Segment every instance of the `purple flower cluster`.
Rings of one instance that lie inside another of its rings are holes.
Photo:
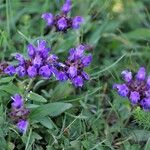
[[[67,80],[68,79],[77,87],[82,87],[84,83],[84,80],[89,80],[89,76],[84,70],[85,67],[88,67],[92,60],[92,56],[91,54],[87,55],[85,55],[85,51],[87,47],[83,45],[79,45],[78,47],[74,48],[71,49],[69,53],[69,56],[67,60],[63,65],[63,63],[59,63],[59,71],[60,69],[62,73],[65,73],[63,77],[63,78]]]
[[[141,67],[135,75],[133,75],[131,71],[127,70],[125,70],[121,73],[122,77],[125,82],[126,83],[120,84],[116,84],[112,87],[116,90],[117,90],[118,94],[123,97],[127,97],[133,105],[139,106],[145,110],[150,110],[150,76],[146,76],[146,71],[144,67]]]
[[[43,78],[47,78],[47,79],[51,77],[53,73],[54,76],[56,72],[55,64],[56,66],[57,62],[58,57],[56,55],[50,54],[48,53],[52,50],[51,49],[47,47],[47,44],[45,40],[39,40],[37,46],[38,47],[36,47],[31,44],[30,43],[27,47],[29,59],[27,60],[20,54],[16,54],[15,58],[18,62],[18,64],[19,65],[15,66],[10,65],[5,68],[4,71],[6,74],[11,75],[17,74],[20,77],[24,77],[27,75],[31,78],[33,78],[37,76],[42,76]]]
[[[18,66],[8,65],[4,70],[4,72],[10,76],[16,74],[21,78],[27,76],[31,78],[33,78],[39,76],[44,77],[42,78],[49,79],[53,74],[57,80],[62,81],[70,80],[76,87],[82,87],[84,83],[84,80],[89,80],[89,76],[88,75],[84,70],[85,67],[88,67],[92,60],[92,54],[86,55],[85,56],[85,52],[86,48],[88,51],[89,47],[86,45],[80,45],[76,48],[72,48],[69,53],[69,57],[65,63],[59,62],[58,63],[58,58],[57,56],[53,54],[49,54],[49,53],[51,49],[47,48],[47,44],[45,40],[41,40],[39,41],[38,42],[38,46],[36,47],[30,44],[28,46],[28,55],[30,58],[26,60],[21,54],[16,54],[15,58],[18,62]]]
[[[68,17],[68,14],[71,10],[71,0],[66,0],[66,1],[62,7],[61,10],[62,13],[58,15],[55,16],[51,13],[45,12],[47,13],[42,14],[42,18],[47,22],[47,25],[52,27],[53,25],[56,29],[56,31],[61,31],[65,32],[69,29],[71,28],[75,29],[79,29],[81,25],[84,21],[83,17],[79,16],[77,16],[73,18]]]
[[[10,115],[10,116],[15,123],[17,127],[21,133],[25,133],[28,127],[29,121],[28,123],[27,119],[29,112],[30,111],[26,108],[25,108],[23,99],[21,95],[17,94],[16,94],[11,98],[12,100],[12,105],[11,103],[12,109]]]

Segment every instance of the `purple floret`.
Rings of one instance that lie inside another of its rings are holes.
[[[16,67],[16,74],[21,78],[25,76],[26,74],[26,70],[23,66],[20,66]]]
[[[49,77],[53,74],[52,73],[49,66],[47,65],[43,66],[39,69],[39,75],[40,75],[45,78],[51,78]]]
[[[17,59],[20,65],[24,65],[25,64],[25,60],[23,56],[21,54],[17,53],[15,57],[16,61]]]
[[[146,71],[144,67],[141,67],[138,71],[136,77],[138,80],[144,80],[146,77]]]
[[[10,75],[8,76],[12,76],[16,73],[15,68],[14,66],[10,65],[4,69],[4,73]]]
[[[131,92],[130,95],[130,97],[129,97],[132,103],[133,104],[137,104],[140,99],[140,95],[139,92],[133,91],[135,92]]]
[[[113,88],[117,90],[118,94],[123,97],[127,97],[127,96],[129,92],[129,90],[127,86],[125,85],[127,84],[115,84]]]
[[[73,20],[73,28],[75,29],[79,29],[81,25],[84,21],[83,17],[79,16],[76,16]]]
[[[22,95],[16,94],[11,98],[13,102],[12,103],[12,108],[15,109],[21,109],[19,108],[23,107],[23,98],[20,96]]]
[[[53,24],[54,19],[53,14],[49,13],[45,13],[43,14],[42,14],[41,18],[45,20],[46,21],[48,26],[52,26]]]
[[[124,81],[129,82],[132,80],[132,72],[127,70],[124,70],[121,74]]]
[[[77,87],[82,87],[83,85],[83,80],[81,76],[78,76],[76,77],[72,80],[73,84]]]
[[[27,72],[29,76],[29,77],[33,78],[36,77],[37,73],[37,68],[34,66],[29,66],[28,70],[27,68]]]
[[[70,12],[71,8],[71,0],[66,0],[66,2],[64,4],[61,9],[64,14],[68,14],[66,13]]]
[[[65,30],[67,27],[67,22],[66,18],[62,18],[64,17],[60,18],[57,22],[57,26],[59,30]]]
[[[27,120],[23,120],[23,119],[19,121],[16,126],[17,126],[17,127],[21,133],[25,133],[27,130],[29,122]]]
[[[30,43],[27,47],[28,56],[31,58],[34,58],[36,53],[36,51],[35,47],[31,44]]]

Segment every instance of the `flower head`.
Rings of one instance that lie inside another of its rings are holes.
[[[49,54],[51,50],[52,49],[47,46],[47,42],[44,40],[38,40],[37,42],[37,46],[30,44],[27,46],[27,50],[29,58],[30,59],[26,59],[20,54],[16,54],[15,59],[17,59],[18,63],[18,65],[14,66],[11,65],[6,67],[4,71],[4,72],[9,75],[13,75],[16,73],[20,78],[24,77],[28,75],[28,77],[33,78],[37,76],[40,76],[44,78],[50,78],[53,73],[54,69],[55,71],[54,75],[57,71],[56,67],[58,62],[57,63],[58,58],[57,56],[53,54]]]
[[[60,63],[58,65],[60,70],[66,74],[65,78],[70,80],[74,86],[75,85],[77,87],[82,87],[84,83],[85,80],[89,80],[89,76],[88,75],[84,70],[85,67],[89,66],[89,64],[90,64],[92,60],[92,56],[90,55],[85,55],[85,47],[84,45],[80,45],[78,46],[76,47],[78,48],[74,48],[70,49],[70,50],[69,54],[68,59],[64,64]]]
[[[12,109],[10,115],[11,118],[14,122],[21,133],[25,133],[27,129],[29,122],[27,120],[28,115],[30,112],[26,107],[25,109],[23,97],[21,95],[17,94],[16,94],[11,98],[12,100],[12,104],[11,102]]]
[[[140,67],[135,76],[133,76],[131,71],[127,70],[125,70],[121,73],[122,77],[125,82],[126,83],[120,84],[116,84],[115,83],[114,88],[118,93],[119,95],[123,97],[127,97],[130,101],[132,105],[136,106],[140,106],[141,107],[145,110],[150,110],[150,76],[146,77],[146,71],[144,67]]]
[[[42,14],[41,18],[47,22],[47,26],[54,27],[55,27],[56,31],[60,31],[65,32],[69,29],[79,29],[81,25],[84,21],[83,17],[79,16],[77,16],[73,18],[69,17],[68,14],[71,10],[71,0],[66,0],[62,7],[61,8],[61,13],[57,15],[53,15],[53,14],[47,12]]]

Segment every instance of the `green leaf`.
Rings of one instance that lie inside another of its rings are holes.
[[[48,116],[48,115],[53,117],[56,116],[60,115],[62,113],[67,110],[71,108],[73,106],[69,103],[57,102],[53,103],[51,103],[40,106],[37,108],[33,109],[33,110],[30,115],[29,117],[32,121],[35,120],[37,121],[43,117]]]
[[[11,82],[14,78],[14,76],[12,77],[8,77],[2,78],[0,79],[0,83],[7,83]]]
[[[0,90],[1,90],[13,95],[14,94],[18,93],[21,94],[21,92],[19,88],[17,87],[12,83],[9,84],[0,86]]]
[[[150,150],[150,138],[149,138],[144,148],[144,150]]]
[[[73,89],[71,85],[67,82],[63,84],[61,83],[59,83],[55,88],[52,94],[52,99],[51,97],[52,100],[61,99],[68,97],[73,91]]]
[[[31,100],[39,102],[43,102],[44,103],[48,101],[42,96],[36,93],[32,92],[30,92],[27,97],[28,98]]]
[[[123,34],[123,36],[125,36],[130,39],[138,40],[142,40],[140,39],[145,40],[146,40],[150,39],[150,29],[142,28],[138,28],[140,29],[137,29],[133,31]]]
[[[52,120],[48,117],[43,117],[45,118],[41,118],[39,122],[44,126],[49,129],[52,129],[53,128],[53,124]]]

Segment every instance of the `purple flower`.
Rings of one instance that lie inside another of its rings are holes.
[[[68,29],[79,29],[79,28],[83,22],[84,21],[83,17],[79,16],[77,16],[73,18],[69,17],[68,14],[71,10],[71,0],[66,0],[62,7],[61,8],[61,13],[57,14],[59,15],[54,15],[50,13],[43,13],[41,18],[45,20],[46,21],[48,26],[52,26],[56,28],[56,31],[67,32]]]
[[[145,98],[141,101],[141,105],[145,111],[149,111],[150,109],[150,98]]]
[[[75,29],[79,29],[84,20],[83,17],[79,16],[76,16],[73,20],[73,28]]]
[[[71,50],[70,48],[69,54],[69,58],[68,56],[69,61],[71,61],[75,59],[75,54],[76,50],[77,49],[73,48]]]
[[[71,66],[70,68],[69,66],[68,72],[70,77],[72,78],[76,76],[77,74],[77,68],[73,66]]]
[[[23,107],[23,98],[20,96],[22,95],[16,94],[12,97],[13,102],[12,103],[13,110],[14,109],[21,109],[19,108]]]
[[[92,56],[90,55],[86,56],[85,53],[85,47],[84,45],[80,45],[78,46],[76,47],[78,48],[74,48],[70,49],[69,54],[69,56],[67,60],[61,65],[60,65],[61,63],[58,64],[58,68],[65,73],[65,77],[66,75],[68,80],[69,79],[72,83],[74,85],[77,87],[82,87],[84,83],[85,80],[89,80],[89,76],[84,70],[84,68],[88,66],[91,62],[92,60]]]
[[[59,81],[64,81],[68,80],[68,78],[65,72],[61,71],[59,73],[58,71],[57,78]]]
[[[56,62],[58,60],[58,56],[54,55],[55,54],[50,54],[47,59],[48,62]]]
[[[116,84],[112,87],[117,90],[118,94],[123,97],[126,97],[128,95],[129,91],[128,86],[127,88],[126,84]]]
[[[137,104],[140,99],[140,95],[139,92],[133,91],[135,92],[131,92],[130,95],[130,99],[132,103],[133,104]]]
[[[89,66],[92,60],[92,55],[91,54],[82,58],[82,62],[85,67]]]
[[[89,75],[85,72],[83,70],[82,75],[82,76],[85,80],[89,80],[90,79]]]
[[[44,65],[46,66],[42,66],[39,70],[39,75],[40,75],[45,78],[49,78],[50,77],[52,73],[48,65]]]
[[[4,69],[4,73],[8,74],[10,76],[14,75],[16,72],[15,71],[15,67],[11,65],[10,65]]]
[[[33,66],[29,66],[29,68],[27,70],[28,75],[32,78],[34,78],[37,74],[37,68]]]
[[[83,80],[81,76],[78,76],[73,79],[73,84],[77,87],[82,87],[83,85]]]
[[[129,70],[124,70],[124,72],[123,70],[121,74],[124,80],[124,81],[129,82],[132,80],[132,72],[128,71]]]
[[[52,49],[48,48],[47,49],[47,44],[45,40],[38,40],[37,54],[38,55],[42,58],[44,58],[44,59],[48,57],[49,51]]]
[[[24,65],[25,61],[24,57],[20,54],[18,52],[15,57],[16,61],[17,59],[20,65]]]
[[[22,120],[24,119],[20,120],[17,124],[17,127],[21,133],[25,133],[27,130],[29,122],[26,120]]]
[[[63,30],[67,28],[67,20],[63,17],[61,18],[57,21],[57,25],[59,30]]]
[[[39,68],[42,64],[42,59],[39,55],[35,57],[33,61],[33,66],[36,66],[34,67]]]
[[[150,86],[150,76],[148,76],[147,80],[147,84],[149,88]]]
[[[18,66],[16,69],[16,74],[20,77],[22,78],[23,77],[26,75],[26,69],[22,66]]]
[[[25,108],[23,99],[21,95],[17,94],[15,94],[12,98],[11,96],[12,101],[11,105],[12,107],[10,114],[10,116],[14,122],[15,124],[17,121],[16,127],[17,125],[17,127],[21,133],[25,133],[27,129],[29,122],[27,121],[26,120],[28,116],[29,112],[30,113],[29,109]]]
[[[48,43],[44,40],[37,40],[38,45],[37,46],[37,50],[38,52],[42,52],[45,51],[47,44]]]
[[[42,14],[42,17],[40,17],[46,21],[48,26],[52,26],[53,24],[54,19],[53,14],[49,13],[46,13]]]
[[[31,44],[30,43],[27,47],[28,55],[30,58],[34,58],[36,53],[35,47]]]
[[[125,82],[124,84],[115,84],[114,87],[114,89],[116,89],[119,95],[127,97],[134,106],[139,106],[143,108],[145,110],[150,110],[150,76],[146,77],[146,71],[144,67],[140,67],[138,71],[133,77],[132,72],[131,72],[127,70],[123,71],[121,74]],[[123,85],[125,86],[123,87],[122,85]],[[126,93],[125,91],[126,88]]]
[[[141,67],[138,71],[136,77],[138,80],[144,80],[146,76],[146,72],[144,67]]]
[[[65,4],[63,5],[61,9],[64,14],[68,14],[66,13],[70,12],[71,8],[71,0],[66,0]]]
[[[75,57],[77,58],[81,58],[84,54],[85,47],[83,45],[79,45],[74,52]],[[73,50],[72,52],[71,56],[73,54]]]

